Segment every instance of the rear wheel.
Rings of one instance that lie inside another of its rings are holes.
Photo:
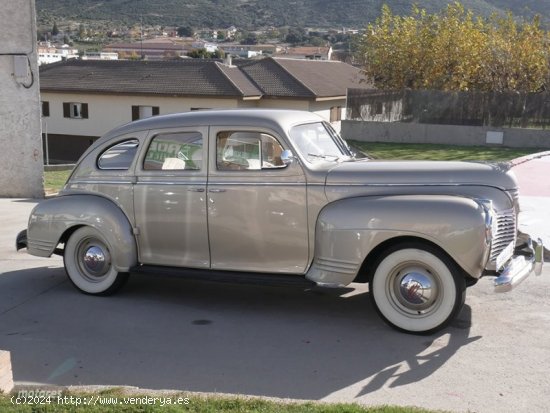
[[[84,293],[95,295],[108,295],[115,292],[124,285],[128,277],[128,273],[119,273],[113,265],[112,260],[111,249],[107,241],[100,232],[91,227],[82,227],[75,231],[70,237],[65,247],[64,256],[64,265],[69,278],[75,287]]]
[[[385,321],[394,328],[405,332],[419,334],[430,334],[445,327],[461,310],[465,300],[466,283],[461,271],[454,262],[437,248],[426,245],[411,243],[405,243],[388,248],[376,262],[374,272],[370,281],[370,296],[378,312]]]

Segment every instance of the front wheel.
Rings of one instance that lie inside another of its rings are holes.
[[[76,230],[70,237],[65,247],[64,256],[64,265],[69,278],[75,287],[84,293],[94,295],[110,295],[124,285],[128,277],[128,273],[119,273],[113,265],[111,251],[108,243],[99,231],[91,227],[83,227]]]
[[[436,248],[428,245],[420,245],[412,243],[405,243],[388,248],[378,259],[369,286],[371,298],[379,314],[391,326],[401,331],[418,334],[429,334],[444,328],[460,311],[464,303],[466,286],[465,280],[456,264],[448,257]]]

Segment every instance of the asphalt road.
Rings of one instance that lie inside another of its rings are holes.
[[[189,391],[231,393],[287,398],[356,402],[368,405],[395,404],[456,411],[491,412],[547,412],[550,399],[550,264],[541,277],[531,277],[511,294],[493,295],[490,279],[484,280],[469,290],[466,305],[458,320],[443,332],[427,337],[406,335],[393,331],[380,321],[370,303],[365,286],[356,285],[349,289],[304,291],[292,288],[215,284],[149,276],[134,276],[119,295],[107,298],[86,296],[77,292],[66,278],[60,258],[40,259],[14,250],[14,239],[19,230],[25,228],[32,202],[3,199],[0,203],[0,349],[11,351],[14,376],[17,385],[128,385],[151,389],[179,389]]]

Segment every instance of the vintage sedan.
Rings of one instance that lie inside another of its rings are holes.
[[[229,110],[196,112],[155,117],[120,126],[93,144],[82,156],[59,196],[40,202],[31,213],[27,229],[18,236],[17,247],[41,257],[62,254],[67,275],[77,288],[87,294],[110,294],[123,285],[129,273],[149,271],[159,275],[168,270],[187,276],[257,282],[305,282],[327,287],[348,285],[353,282],[368,282],[370,295],[379,314],[389,325],[406,332],[431,333],[447,325],[462,309],[466,289],[483,276],[494,276],[496,292],[509,291],[533,272],[540,273],[542,266],[542,242],[517,238],[518,188],[514,176],[502,165],[465,162],[393,162],[357,159],[344,140],[322,118],[309,112],[266,110]]]

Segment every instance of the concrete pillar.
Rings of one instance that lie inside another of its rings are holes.
[[[0,350],[0,392],[6,394],[12,391],[13,387],[14,387],[12,370],[11,365],[10,352]]]
[[[44,193],[43,184],[43,156],[40,119],[41,115],[39,88],[39,76],[37,62],[36,21],[34,0],[0,0],[0,72],[0,197],[42,197]]]

